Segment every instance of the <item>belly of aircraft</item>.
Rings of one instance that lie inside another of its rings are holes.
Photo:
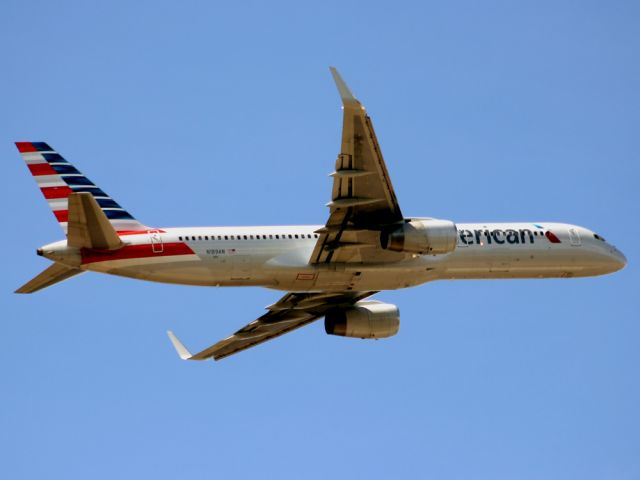
[[[362,291],[397,289],[418,285],[437,278],[438,269],[423,265],[398,264],[374,266],[360,265],[326,265],[272,266],[263,261],[259,264],[253,263],[250,258],[244,259],[235,258],[233,262],[203,262],[196,257],[188,259],[176,259],[171,261],[156,259],[143,259],[134,263],[127,261],[101,262],[85,266],[88,270],[156,282],[191,285],[214,286],[259,286],[288,291],[343,291],[347,290]]]
[[[86,265],[85,269],[116,275],[164,283],[210,286],[259,286],[288,291],[368,291],[391,290],[415,286],[438,279],[538,278],[584,276],[594,274],[579,254],[580,250],[534,251],[521,252],[515,249],[487,249],[480,251],[468,248],[456,250],[453,254],[425,256],[396,263],[375,265],[350,263],[310,265],[301,261],[285,264],[272,261],[274,257],[245,255],[223,256],[204,259],[197,255],[104,261]]]

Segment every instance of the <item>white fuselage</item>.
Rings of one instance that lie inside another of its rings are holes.
[[[443,279],[542,278],[594,276],[613,272],[623,267],[626,261],[621,252],[586,228],[572,224],[544,223],[494,223],[458,224],[458,245],[452,253],[440,255],[423,255],[396,253],[397,261],[378,263],[350,263],[308,264],[317,240],[315,232],[322,226],[234,227],[208,227],[170,228],[120,235],[126,247],[114,252],[70,252],[64,240],[41,248],[43,256],[65,263],[79,265],[82,269],[165,283],[210,286],[258,286],[289,291],[375,291],[410,287],[434,280]]]

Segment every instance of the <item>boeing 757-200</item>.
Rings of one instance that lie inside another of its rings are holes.
[[[266,313],[232,335],[194,355],[169,331],[169,337],[181,358],[193,360],[220,359],[259,344],[324,317],[327,334],[372,339],[394,336],[399,330],[399,308],[369,298],[381,290],[400,289],[440,279],[550,278],[595,276],[614,272],[624,267],[627,261],[621,252],[593,231],[576,225],[544,222],[457,224],[449,220],[405,217],[401,211],[369,116],[333,67],[331,71],[343,103],[343,124],[341,148],[335,164],[328,221],[323,225],[294,226],[154,228],[143,225],[45,142],[16,142],[17,146],[67,238],[44,246],[36,252],[55,263],[16,291],[29,294],[86,271],[93,271],[158,282],[207,286],[260,286],[288,292],[268,308]]]

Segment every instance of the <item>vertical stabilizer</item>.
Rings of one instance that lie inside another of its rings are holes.
[[[116,231],[130,231],[147,230],[146,226],[137,221],[134,217],[47,144],[43,142],[16,142],[16,145],[60,225],[67,234],[69,215],[68,197],[73,192],[84,192],[92,195],[96,202]]]

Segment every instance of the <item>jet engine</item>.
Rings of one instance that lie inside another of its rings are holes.
[[[374,301],[365,301],[356,303],[353,307],[331,310],[325,315],[325,329],[327,334],[348,337],[368,339],[386,338],[398,334],[400,321],[399,310],[395,305]]]
[[[402,226],[395,230],[388,232],[382,232],[381,237],[381,245],[383,249],[400,252],[423,254],[444,254],[454,251],[456,247],[458,234],[456,226],[453,222],[447,220],[431,219],[409,219]]]

